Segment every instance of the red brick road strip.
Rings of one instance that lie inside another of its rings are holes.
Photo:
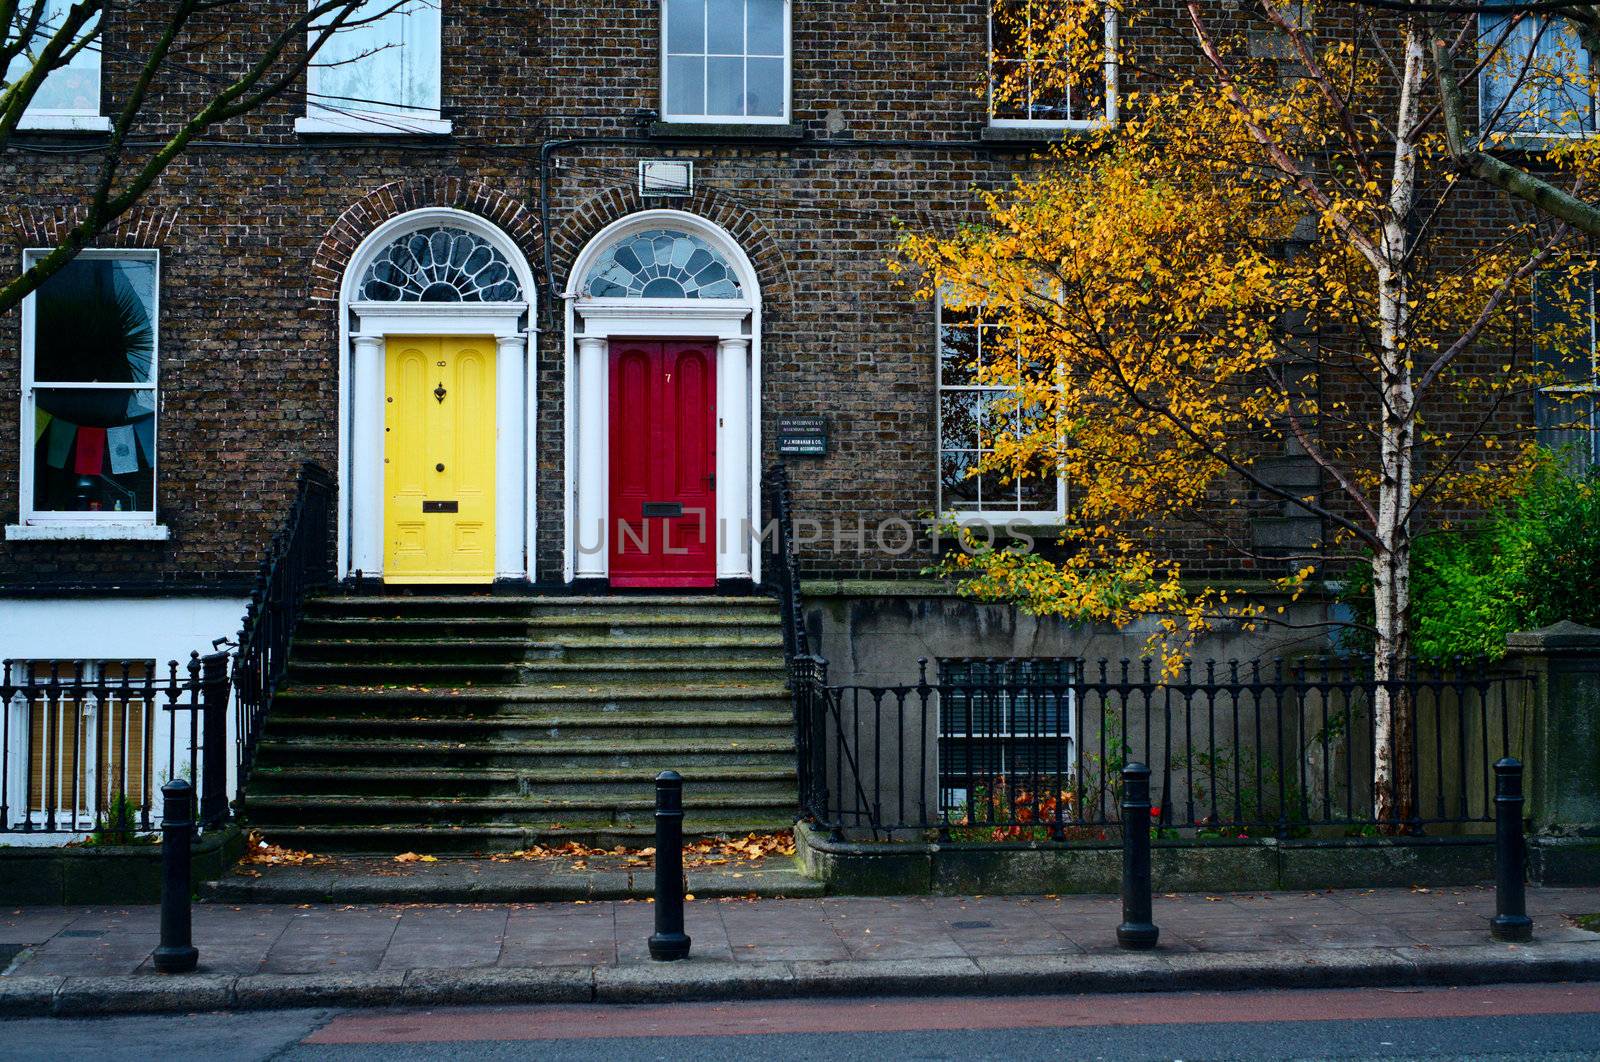
[[[1051,996],[1010,999],[974,998],[897,1000],[892,1002],[820,1001],[631,1006],[603,1009],[566,1006],[358,1013],[340,1016],[302,1042],[309,1044],[334,1045],[765,1035],[829,1032],[860,1033],[1274,1022],[1393,1020],[1600,1013],[1600,985],[1559,984],[1394,990],[1266,991],[1241,993],[1119,994],[1094,997]]]

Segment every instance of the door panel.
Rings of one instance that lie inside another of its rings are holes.
[[[717,544],[715,490],[715,347],[704,341],[617,341],[611,347],[610,453],[611,583],[623,587],[709,587],[715,585]]]
[[[424,338],[391,338],[387,342],[385,444],[385,581],[393,583],[487,583],[494,577],[494,490],[495,446],[494,345],[492,339]]]

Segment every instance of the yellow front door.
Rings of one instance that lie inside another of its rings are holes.
[[[489,583],[494,578],[495,436],[495,346],[493,338],[392,337],[387,340],[385,443],[385,582],[418,584]]]

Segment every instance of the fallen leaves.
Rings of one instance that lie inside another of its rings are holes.
[[[438,857],[428,854],[420,854],[413,852],[404,852],[393,857],[394,861],[398,863],[431,863],[438,862]]]
[[[246,852],[239,862],[246,865],[267,865],[290,866],[310,865],[331,862],[328,857],[306,851],[296,850],[270,844],[259,831],[251,831],[248,836]]]
[[[793,835],[786,833],[762,834],[753,833],[737,838],[703,838],[684,845],[684,864],[689,870],[737,863],[755,863],[771,856],[792,857],[796,851]],[[652,867],[656,853],[655,847],[632,849],[620,845],[609,848],[593,847],[574,841],[558,844],[536,845],[509,853],[492,855],[491,859],[496,862],[560,859],[572,860],[572,870],[588,870],[590,860],[598,857],[617,859],[624,868]]]

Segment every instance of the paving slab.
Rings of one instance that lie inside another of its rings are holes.
[[[1577,927],[1572,916],[1600,912],[1600,888],[1530,889],[1536,936],[1531,944],[1507,945],[1488,938],[1493,890],[1464,887],[1434,890],[1157,896],[1153,909],[1162,940],[1153,952],[1125,953],[1114,940],[1121,909],[1115,898],[1066,896],[776,899],[695,899],[685,910],[693,957],[678,963],[653,963],[646,948],[656,913],[651,903],[628,900],[527,904],[216,904],[196,906],[193,931],[201,966],[194,975],[159,976],[148,961],[160,933],[155,907],[15,909],[0,914],[19,951],[0,978],[0,1014],[86,1014],[345,1005],[449,1005],[476,1002],[641,1002],[694,999],[960,993],[996,994],[1222,988],[1448,984],[1600,978],[1600,935]]]

